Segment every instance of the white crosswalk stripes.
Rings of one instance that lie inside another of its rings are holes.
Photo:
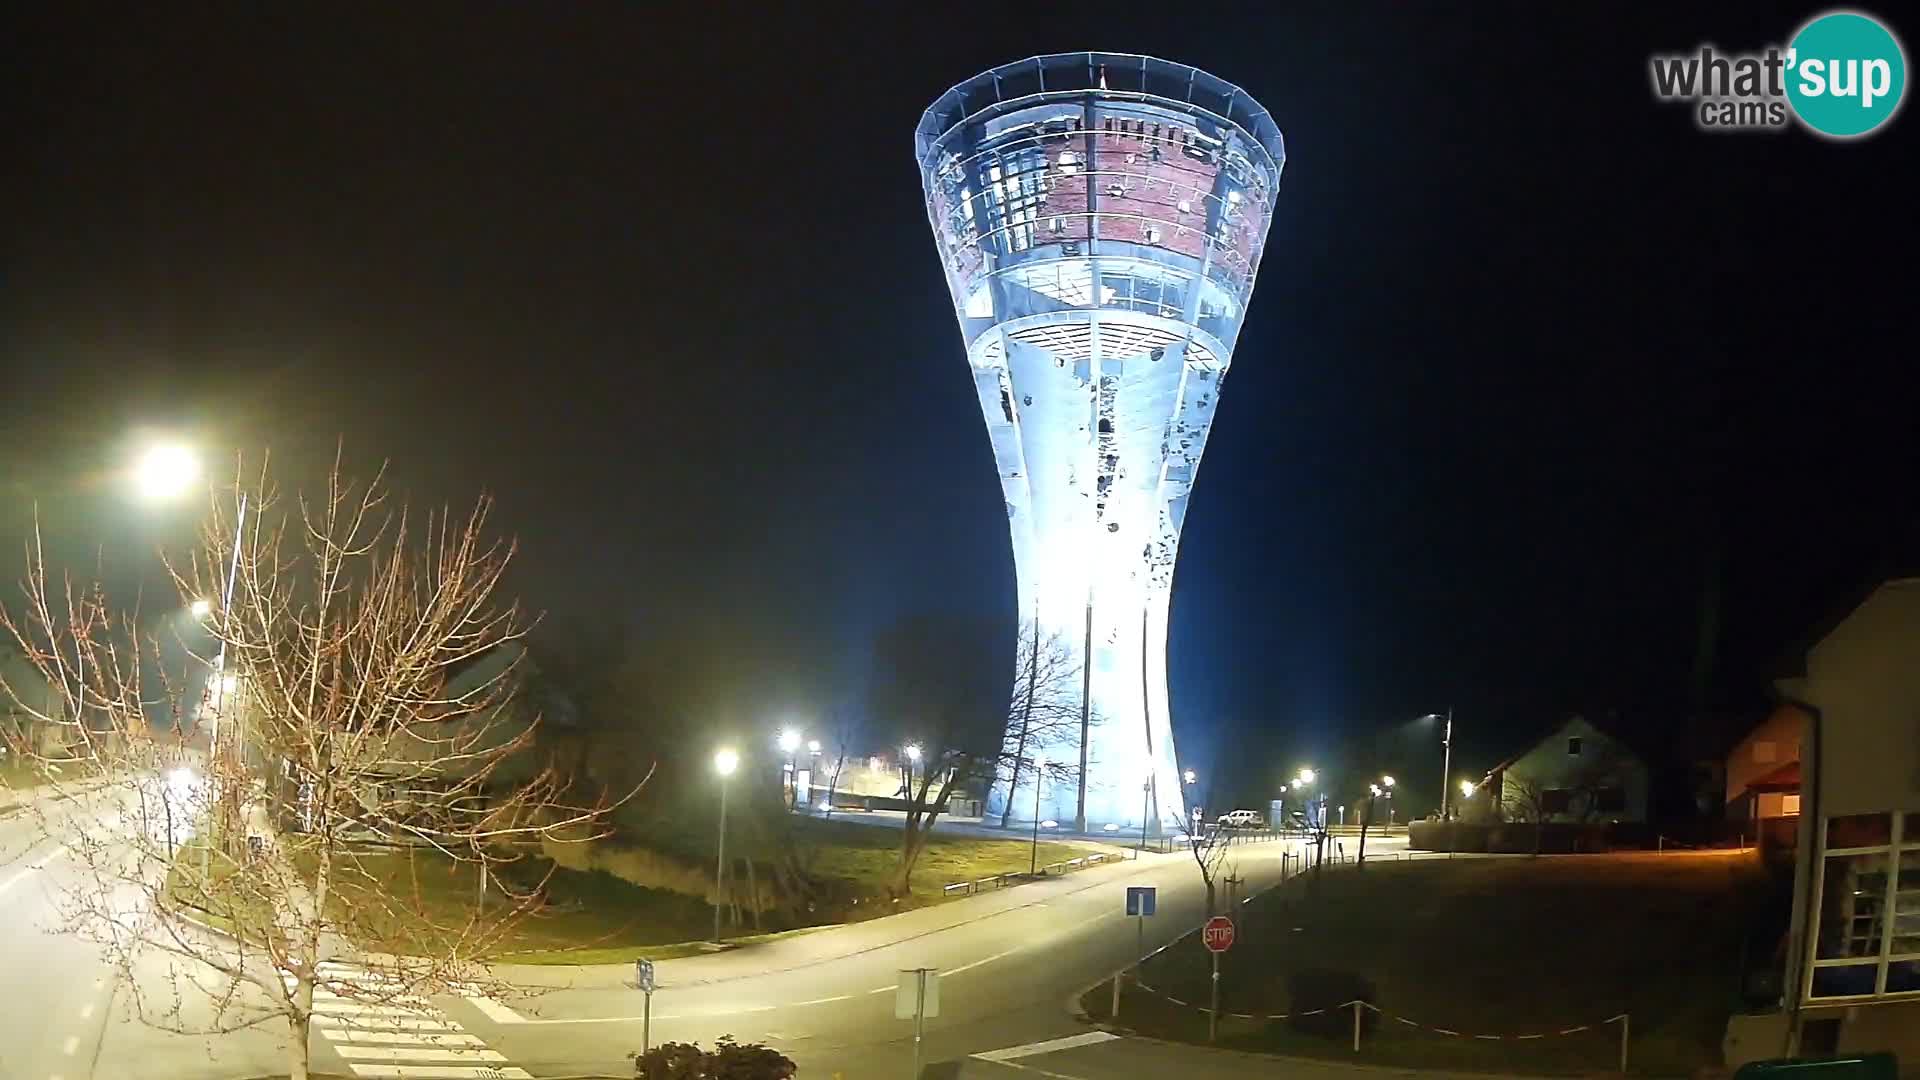
[[[381,992],[396,981],[383,975],[325,961],[319,965],[319,976],[339,989],[315,988],[313,1024],[355,1076],[374,1080],[532,1080],[527,1071],[505,1063],[508,1059],[419,996]],[[352,993],[354,987],[365,988],[365,997]]]

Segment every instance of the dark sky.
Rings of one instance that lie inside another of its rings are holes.
[[[910,136],[922,108],[950,84],[1000,61],[1085,47],[1150,53],[1198,65],[1247,88],[1278,118],[1290,150],[1267,254],[1185,531],[1172,615],[1175,721],[1190,752],[1283,768],[1436,707],[1459,708],[1463,762],[1481,767],[1569,709],[1615,708],[1656,729],[1687,712],[1703,594],[1717,569],[1719,641],[1707,703],[1752,707],[1781,649],[1875,572],[1920,552],[1914,364],[1914,115],[1855,145],[1787,133],[1712,137],[1649,97],[1648,53],[1781,42],[1818,5],[1182,5],[1048,4],[880,15],[741,7],[675,16],[659,5],[271,5],[76,8],[10,29],[0,302],[9,550],[34,499],[64,542],[134,562],[182,523],[128,509],[103,479],[143,427],[314,462],[342,436],[355,460],[392,459],[399,484],[421,499],[495,492],[524,549],[520,589],[558,617],[727,640],[768,698],[813,696],[874,627],[906,611],[954,609],[1011,617],[1011,564],[997,482],[918,190]]]

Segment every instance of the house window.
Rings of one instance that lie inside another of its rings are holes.
[[[1776,759],[1776,744],[1769,740],[1758,740],[1753,745],[1753,759],[1755,763],[1762,764],[1773,763]]]
[[[1920,813],[1887,813],[1830,818],[1826,821],[1824,854],[1819,869],[1813,959],[1807,978],[1810,998],[1849,998],[1920,994],[1920,846]]]
[[[1548,789],[1542,792],[1541,801],[1542,812],[1548,814],[1568,813],[1571,803],[1571,791],[1564,789]]]
[[[1791,816],[1798,815],[1800,811],[1800,802],[1801,796],[1797,794],[1787,794],[1782,796],[1781,807],[1781,816]]]
[[[1582,751],[1582,737],[1574,736],[1567,739],[1567,754],[1570,756],[1579,756]]]

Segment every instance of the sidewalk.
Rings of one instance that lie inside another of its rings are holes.
[[[1004,913],[1099,887],[1188,856],[1182,851],[1169,855],[1148,853],[1138,860],[1109,863],[1062,876],[859,923],[848,924],[705,955],[655,962],[656,976],[661,988],[699,986],[789,971],[881,949]],[[498,964],[490,967],[496,977],[519,986],[557,989],[632,988],[633,966],[625,963],[583,966]]]

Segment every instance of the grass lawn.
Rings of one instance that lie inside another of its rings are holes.
[[[796,838],[815,877],[842,882],[855,894],[879,901],[896,859],[901,835],[898,829],[877,825],[809,818],[795,819]],[[937,825],[916,866],[910,882],[910,902],[913,907],[942,901],[945,885],[1009,873],[1027,873],[1033,857],[1030,839],[997,839],[959,834],[944,834]],[[1045,866],[1094,853],[1098,849],[1042,839],[1038,846],[1038,865]],[[889,914],[882,902],[874,904],[873,915]]]
[[[1352,1013],[1297,1022],[1222,1018],[1220,1046],[1386,1065],[1541,1074],[1593,1073],[1617,1068],[1619,1027],[1599,1023],[1622,1012],[1631,1015],[1631,1072],[1681,1076],[1718,1061],[1725,1021],[1737,1004],[1743,933],[1765,894],[1764,876],[1751,855],[1693,853],[1419,861],[1329,871],[1318,884],[1300,877],[1244,907],[1238,939],[1222,963],[1222,1012],[1266,1016],[1367,999],[1387,1013],[1463,1033],[1451,1038],[1368,1012],[1359,1055],[1351,1050]],[[1144,982],[1191,1004],[1206,1004],[1210,960],[1196,937],[1187,938],[1145,965]],[[1120,1023],[1159,1037],[1204,1042],[1206,1016],[1132,989],[1123,1000]],[[1109,994],[1098,990],[1087,997],[1089,1010],[1104,1017]],[[1471,1035],[1548,1034],[1527,1041],[1474,1039]],[[1566,1037],[1556,1032],[1580,1025],[1595,1029]]]
[[[558,869],[547,881],[547,906],[517,924],[492,953],[498,960],[533,964],[627,963],[636,958],[667,959],[701,953],[712,928],[712,911],[703,898],[638,886],[608,873]],[[900,842],[898,829],[798,817],[793,822],[794,842],[823,892],[842,901],[823,905],[816,914],[826,925],[780,926],[769,916],[769,933],[730,929],[726,939],[733,944],[752,944],[941,901],[946,883],[1028,870],[1030,842],[935,834],[916,867],[909,899],[901,905],[888,904],[883,893]],[[413,908],[435,922],[454,925],[464,918],[479,891],[474,868],[417,854],[363,856],[360,861],[390,895],[406,895]],[[1083,856],[1095,849],[1044,841],[1039,846],[1040,865]],[[360,936],[371,947],[386,949],[404,946],[405,931],[386,936],[373,926]],[[545,860],[530,860],[516,876],[529,884],[547,870]]]
[[[685,955],[698,949],[680,944],[701,939],[711,932],[711,909],[702,898],[642,888],[606,873],[560,869],[545,878],[545,905],[513,923],[490,951],[497,958],[519,962],[583,963]],[[361,855],[352,861],[357,870],[371,876],[375,883],[360,881],[335,896],[335,914],[365,946],[384,951],[417,952],[433,926],[460,926],[469,918],[480,895],[478,868],[423,851],[404,851]],[[368,888],[401,899],[409,917],[392,926],[369,914],[372,905],[355,905],[355,893]],[[550,866],[544,859],[530,858],[507,868],[521,891],[539,882]],[[590,960],[560,957],[558,951],[588,949],[607,958]],[[491,897],[505,912],[505,902],[496,883]]]
[[[629,963],[635,958],[664,959],[699,954],[712,930],[712,910],[704,898],[639,886],[609,873],[558,868],[545,878],[543,906],[516,921],[486,951],[495,960],[533,964]],[[916,866],[909,898],[895,905],[884,895],[901,836],[896,828],[796,817],[792,840],[823,896],[807,926],[767,916],[765,933],[734,927],[726,935],[731,944],[751,944],[943,901],[942,887],[952,882],[1027,871],[1031,856],[1029,841],[935,834]],[[348,861],[355,873],[340,879],[329,901],[332,917],[350,937],[376,951],[414,953],[430,948],[438,928],[464,927],[481,893],[477,868],[417,848],[360,854]],[[227,900],[220,885],[230,864],[216,853],[213,891],[223,902],[195,903],[186,895],[185,874],[177,871],[168,882],[176,903],[220,929],[232,931],[234,921],[217,913]],[[545,859],[530,858],[507,869],[519,892],[539,882],[551,866]],[[1090,854],[1095,849],[1042,841],[1038,854],[1041,866]],[[288,836],[295,859],[311,882],[313,869],[296,836]],[[383,905],[361,897],[391,897],[403,915],[382,914]],[[183,845],[179,859],[199,859],[197,837]],[[264,913],[244,912],[242,922],[263,923]],[[505,903],[496,883],[492,902]]]

